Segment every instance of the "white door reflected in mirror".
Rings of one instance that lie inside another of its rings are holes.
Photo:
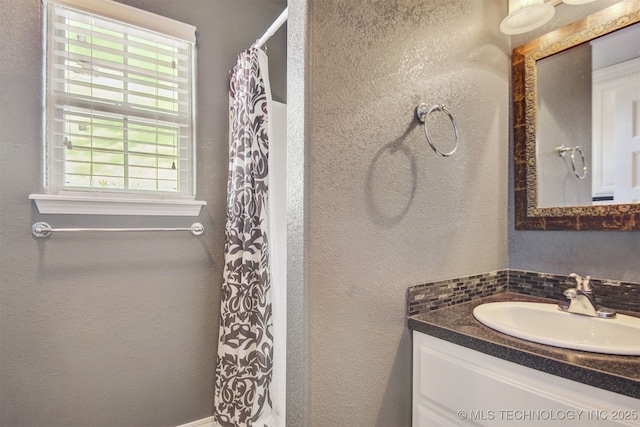
[[[599,70],[593,72],[593,157],[592,161],[593,179],[593,201],[607,200],[617,203],[640,203],[640,57]]]

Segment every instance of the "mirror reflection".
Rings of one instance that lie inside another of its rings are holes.
[[[538,197],[538,208],[569,206],[640,203],[640,42],[640,22],[633,25],[543,58],[537,61],[537,110],[536,155]]]

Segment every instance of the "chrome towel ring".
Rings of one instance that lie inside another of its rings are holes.
[[[424,124],[424,130],[427,141],[433,150],[439,155],[443,157],[448,157],[455,153],[458,145],[458,131],[456,123],[453,117],[447,108],[443,104],[438,104],[428,109],[427,104],[421,103],[416,108],[416,115],[419,121]],[[452,150],[447,153],[441,152],[433,143],[429,134],[428,125],[428,118],[434,111],[440,111],[446,113],[452,123],[454,134],[454,145]]]
[[[564,158],[566,152],[571,151],[571,157],[570,155],[572,169],[575,176],[579,179],[584,179],[587,174],[587,167],[585,159],[584,153],[580,146],[570,147],[565,147],[563,143],[562,145],[556,148],[559,156]],[[575,153],[579,152],[581,159],[582,165],[583,165],[581,173],[578,173],[576,166]]]

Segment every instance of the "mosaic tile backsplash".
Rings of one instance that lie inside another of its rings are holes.
[[[407,294],[408,315],[411,316],[503,292],[510,292],[559,300],[565,299],[563,291],[571,287],[575,287],[575,280],[567,276],[515,270],[502,270],[475,275],[427,283],[409,287]],[[603,306],[619,310],[624,310],[640,312],[640,283],[625,282],[599,279],[591,279],[597,302]]]

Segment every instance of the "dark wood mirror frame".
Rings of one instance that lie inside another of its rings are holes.
[[[551,32],[514,49],[512,60],[513,82],[514,150],[515,228],[519,230],[640,230],[640,204],[619,204],[539,208],[537,201],[536,129],[537,103],[536,61],[547,57],[572,47],[589,41],[640,21],[640,0],[627,0],[611,6],[574,23]]]

